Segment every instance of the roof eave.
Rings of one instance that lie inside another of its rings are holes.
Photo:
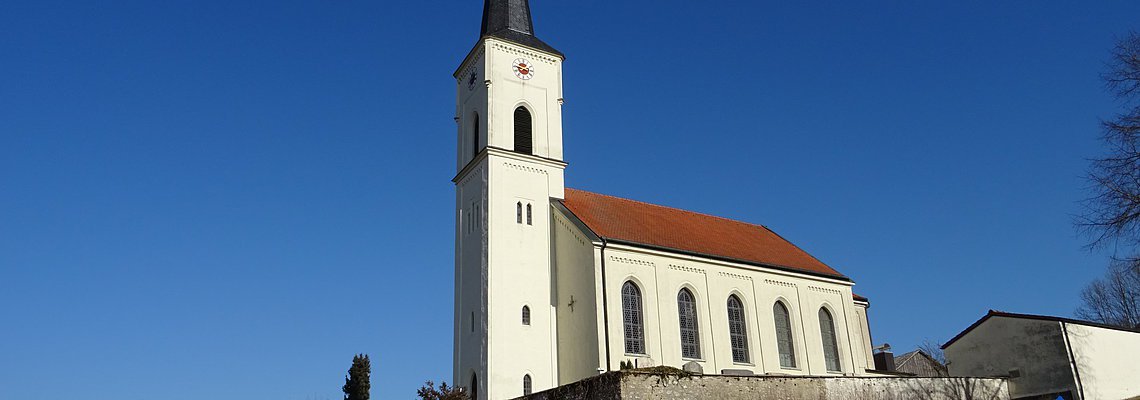
[[[607,241],[613,243],[622,244],[635,247],[641,247],[654,250],[669,252],[718,260],[755,266],[759,267],[779,270],[789,272],[804,274],[838,280],[846,282],[853,282],[849,277],[839,274],[840,275],[827,274],[795,267],[753,261],[724,256],[710,254],[664,246],[642,243],[616,238],[604,236],[599,236]]]
[[[951,345],[992,317],[1000,317],[1037,320],[1088,326],[1140,334],[1140,330],[1126,328],[1088,321],[1077,320],[1068,318],[1029,314],[1012,313],[993,310],[989,310],[987,314],[965,329],[941,346],[942,349],[946,349]]]

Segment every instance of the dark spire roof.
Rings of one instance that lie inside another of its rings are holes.
[[[529,0],[485,0],[481,30],[481,37],[495,37],[533,48],[553,53],[564,58],[562,53],[534,36],[533,22],[529,4]]]

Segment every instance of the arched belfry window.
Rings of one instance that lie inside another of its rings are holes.
[[[628,281],[622,286],[622,307],[624,331],[625,352],[629,354],[646,354],[644,339],[642,302],[641,293],[637,285],[632,282]]]
[[[473,151],[473,156],[478,154],[481,150],[480,141],[480,119],[478,113],[474,114],[473,123],[472,133],[473,143],[472,147]]]
[[[748,346],[746,330],[746,323],[743,302],[735,295],[730,295],[727,303],[728,319],[731,346],[733,361],[739,363],[745,363],[749,362]]]
[[[526,221],[527,225],[533,225],[533,219],[532,204],[527,203],[526,208]]]
[[[516,222],[520,225],[523,221],[523,206],[521,202],[517,202],[516,207]]]
[[[514,111],[514,151],[519,153],[528,154],[533,154],[533,148],[532,117],[530,111],[525,108],[520,106]]]
[[[525,325],[529,326],[531,323],[531,312],[529,306],[524,305],[522,308],[522,324]]]
[[[792,327],[788,308],[781,302],[776,302],[773,308],[775,323],[775,330],[779,355],[780,366],[784,368],[796,368],[796,361],[794,353],[794,347]]]
[[[826,308],[821,308],[818,313],[826,367],[829,372],[841,372],[841,368],[833,316]]]
[[[523,378],[523,393],[524,395],[528,395],[532,394],[532,380],[529,374],[525,374]]]
[[[700,349],[697,310],[695,298],[691,292],[687,289],[681,289],[677,298],[682,354],[683,358],[699,359],[701,354]]]

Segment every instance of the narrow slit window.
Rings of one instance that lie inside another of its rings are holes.
[[[529,306],[524,305],[522,308],[522,324],[528,326],[531,324],[531,312]]]
[[[522,204],[523,203],[519,202],[516,205],[516,221],[519,225],[520,224],[524,221],[522,221],[523,216],[522,211]]]
[[[678,311],[682,352],[683,358],[699,359],[701,355],[699,337],[698,321],[696,303],[694,296],[688,289],[682,289],[678,294]]]
[[[480,142],[480,121],[479,116],[477,113],[474,115],[473,124],[472,134],[473,140],[473,157],[478,155],[481,149]]]
[[[526,217],[527,225],[533,225],[532,206],[531,204],[527,204],[526,209]]]

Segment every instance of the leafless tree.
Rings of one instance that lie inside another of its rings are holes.
[[[1140,261],[1134,260],[1121,260],[1110,265],[1105,276],[1092,282],[1086,286],[1081,295],[1082,303],[1075,314],[1080,318],[1110,325],[1133,329],[1140,329]]]
[[[437,390],[433,381],[427,381],[417,392],[418,397],[422,400],[469,400],[470,398],[466,391],[459,387],[449,387],[446,382],[441,382]]]
[[[1084,202],[1085,210],[1078,220],[1078,224],[1092,239],[1089,246],[1094,247],[1113,244],[1126,246],[1132,254],[1140,244],[1140,34],[1134,32],[1121,39],[1113,49],[1103,79],[1108,89],[1122,104],[1123,111],[1110,120],[1103,121],[1103,141],[1108,147],[1107,154],[1100,158],[1092,160],[1089,176],[1093,195]]]
[[[935,361],[945,366],[947,363],[943,350],[939,344],[929,339],[925,339],[922,344],[917,348],[929,356]]]

